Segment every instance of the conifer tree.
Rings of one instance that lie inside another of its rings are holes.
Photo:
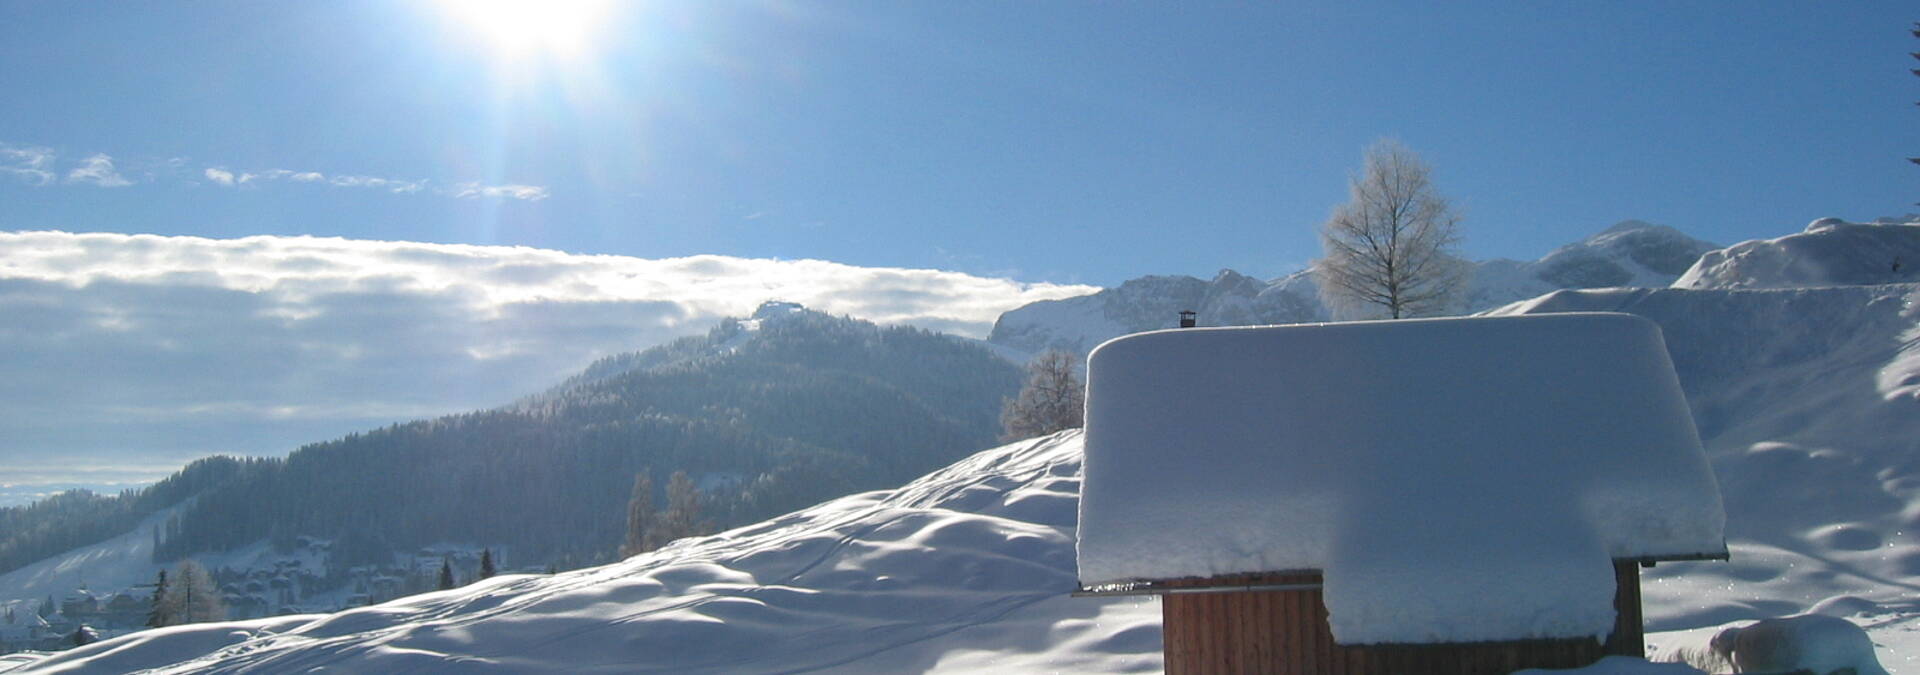
[[[651,526],[655,516],[650,471],[643,471],[636,474],[628,507],[626,537],[620,552],[623,557],[630,557],[653,549]]]
[[[494,561],[491,555],[490,548],[483,548],[483,552],[480,561],[479,578],[482,579],[490,578],[496,574],[496,570]]]
[[[149,627],[161,627],[169,624],[167,611],[170,606],[168,595],[168,583],[166,569],[158,570],[158,574],[152,597],[150,615],[145,625]]]
[[[438,576],[438,590],[448,590],[454,587],[455,584],[449,560],[443,557],[443,564]]]

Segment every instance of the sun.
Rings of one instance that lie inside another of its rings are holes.
[[[438,4],[449,15],[468,25],[506,56],[521,57],[541,53],[557,56],[572,56],[583,52],[593,41],[595,34],[608,18],[614,3],[610,0],[440,0]]]

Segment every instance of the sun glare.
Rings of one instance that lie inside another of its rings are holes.
[[[590,44],[596,31],[607,18],[612,5],[611,0],[441,0],[440,4],[446,12],[471,26],[506,55],[521,56],[539,52],[565,56],[577,54]]]

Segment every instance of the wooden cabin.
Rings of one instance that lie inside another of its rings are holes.
[[[1171,673],[1503,674],[1525,668],[1580,668],[1608,655],[1644,656],[1638,569],[1661,561],[1724,558],[1724,511],[1657,326],[1624,313],[1556,315],[1163,331],[1117,338],[1090,355],[1079,547],[1081,595],[1150,594],[1162,596],[1165,667]]]

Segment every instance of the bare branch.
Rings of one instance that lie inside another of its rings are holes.
[[[1381,140],[1368,149],[1362,171],[1350,179],[1350,200],[1339,207],[1320,229],[1325,256],[1314,264],[1324,299],[1336,308],[1378,305],[1393,319],[1447,311],[1465,282],[1466,268],[1452,250],[1459,240],[1457,226],[1460,220],[1448,200],[1433,189],[1430,168],[1413,152],[1395,141]]]

